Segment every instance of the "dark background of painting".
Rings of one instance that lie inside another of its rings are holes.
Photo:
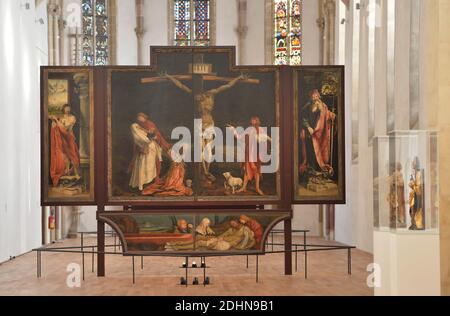
[[[156,125],[165,139],[170,143],[174,143],[170,139],[173,128],[180,126],[185,126],[192,129],[194,112],[193,97],[168,83],[141,84],[141,78],[157,77],[158,73],[131,71],[125,72],[113,72],[111,82],[111,91],[112,95],[111,106],[112,165],[113,196],[140,195],[131,192],[128,184],[130,176],[127,171],[133,156],[133,141],[129,127],[134,123],[139,112],[145,112]],[[175,54],[161,58],[161,62],[169,74],[187,74],[187,65],[193,60],[190,55]],[[193,165],[189,163],[186,167],[186,179],[193,179],[194,175]],[[161,174],[164,175],[171,165],[165,157]],[[178,72],[174,71],[178,64]]]
[[[193,130],[193,121],[197,116],[193,96],[179,89],[170,82],[146,84],[139,83],[142,78],[158,76],[158,72],[166,72],[172,75],[187,75],[189,70],[189,64],[193,62],[194,58],[193,54],[184,54],[173,52],[158,55],[158,70],[152,73],[143,71],[123,72],[113,72],[111,84],[112,101],[111,108],[112,156],[112,164],[113,196],[139,195],[136,192],[132,193],[128,187],[129,177],[127,170],[133,156],[133,142],[130,132],[130,125],[135,122],[136,113],[145,112],[159,129],[168,142],[175,144],[170,138],[173,129],[181,125]],[[262,126],[270,128],[276,126],[276,86],[275,72],[261,73],[246,71],[250,78],[262,80],[259,85],[239,83],[231,89],[216,96],[213,114],[216,126],[224,131],[227,124],[237,126],[248,127],[250,118],[256,115],[260,117]],[[197,193],[207,196],[223,196],[223,180],[222,173],[231,172],[233,176],[242,178],[241,163],[213,163],[210,170],[217,178],[217,190],[209,190]],[[219,76],[235,78],[240,75],[241,71],[229,73],[229,58],[227,53],[204,54],[203,62],[213,64],[213,72]],[[262,184],[263,191],[268,195],[276,195],[276,174],[264,174]],[[204,89],[209,90],[226,84],[222,82],[205,82]],[[186,179],[194,179],[194,166],[191,162],[186,168]],[[165,158],[163,165],[162,176],[166,173],[170,165]],[[183,81],[184,84],[192,88],[192,81]]]
[[[326,72],[320,71],[311,71],[305,70],[301,73],[299,73],[297,90],[298,89],[298,113],[299,135],[298,134],[299,143],[298,150],[299,164],[302,158],[302,142],[300,137],[301,129],[301,111],[306,104],[310,101],[310,92],[314,89],[318,89],[320,93],[325,77],[330,73],[334,74],[340,80],[341,77],[339,72],[333,71]],[[340,129],[340,125],[335,125],[334,144],[332,156],[332,166],[334,170],[334,174],[331,180],[338,181],[338,174],[339,176],[338,167],[339,169],[338,163],[339,155],[338,157],[339,142],[338,133],[336,133],[336,127]],[[322,95],[322,101],[327,105],[328,109],[336,114],[337,118],[339,117],[338,108],[340,96],[326,96]],[[339,123],[339,119],[336,119],[335,123]]]

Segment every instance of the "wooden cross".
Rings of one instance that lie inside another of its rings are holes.
[[[212,64],[207,64],[203,62],[204,54],[200,54],[195,56],[194,63],[189,65],[190,73],[185,75],[173,75],[172,77],[180,81],[190,81],[192,80],[197,81],[200,91],[196,91],[197,93],[201,93],[203,89],[203,83],[206,81],[229,83],[235,80],[235,78],[231,78],[218,76],[212,72]],[[151,84],[156,83],[165,82],[169,79],[162,77],[152,77],[150,78],[145,78],[141,79],[141,84]],[[260,84],[260,80],[248,78],[240,81],[243,83],[254,84]]]

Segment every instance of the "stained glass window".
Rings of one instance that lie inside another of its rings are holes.
[[[210,45],[211,38],[210,37],[210,0],[174,0],[174,20],[175,24],[174,33],[174,44],[178,46],[206,46]]]
[[[302,62],[302,0],[274,0],[274,23],[275,25],[274,44],[275,65],[300,65]]]
[[[109,56],[108,13],[107,0],[82,0],[83,35],[82,48],[82,59],[83,65],[88,66],[98,65],[100,66],[108,64]]]

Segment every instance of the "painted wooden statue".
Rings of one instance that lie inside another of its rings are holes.
[[[425,230],[424,198],[424,173],[420,166],[420,162],[417,156],[413,161],[412,166],[413,172],[411,176],[409,186],[411,190],[410,193],[409,200],[411,223],[409,230]]]

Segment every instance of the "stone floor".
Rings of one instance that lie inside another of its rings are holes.
[[[312,252],[308,253],[308,279],[304,280],[304,258],[302,252],[298,256],[298,271],[292,276],[284,276],[284,254],[270,254],[259,257],[259,283],[255,283],[256,257],[250,257],[250,266],[246,269],[246,256],[211,258],[206,260],[211,269],[207,272],[212,284],[206,287],[194,286],[185,287],[178,284],[181,277],[185,271],[179,268],[184,259],[178,258],[148,257],[144,258],[144,269],[141,271],[140,258],[136,258],[136,284],[132,284],[132,258],[119,255],[111,255],[106,257],[106,278],[97,278],[91,269],[91,254],[85,254],[85,279],[80,288],[69,288],[66,283],[68,275],[67,266],[72,263],[81,264],[81,254],[42,253],[42,279],[36,278],[36,253],[32,252],[0,265],[0,295],[11,295],[15,296],[28,295],[38,296],[55,295],[107,295],[120,296],[124,295],[167,296],[258,296],[281,295],[287,296],[312,295],[349,295],[368,296],[373,295],[373,290],[367,287],[366,282],[367,275],[366,266],[373,261],[372,255],[358,250],[352,250],[353,275],[347,275],[347,251]],[[56,246],[68,246],[79,245],[80,239],[64,241]],[[327,244],[327,242],[316,238],[309,238],[308,243]],[[85,238],[85,243],[91,245],[96,243],[95,238]],[[202,270],[195,271],[202,283]],[[301,243],[302,238],[294,236],[294,242]],[[112,238],[106,242],[112,244]],[[281,238],[274,242],[282,242]]]

